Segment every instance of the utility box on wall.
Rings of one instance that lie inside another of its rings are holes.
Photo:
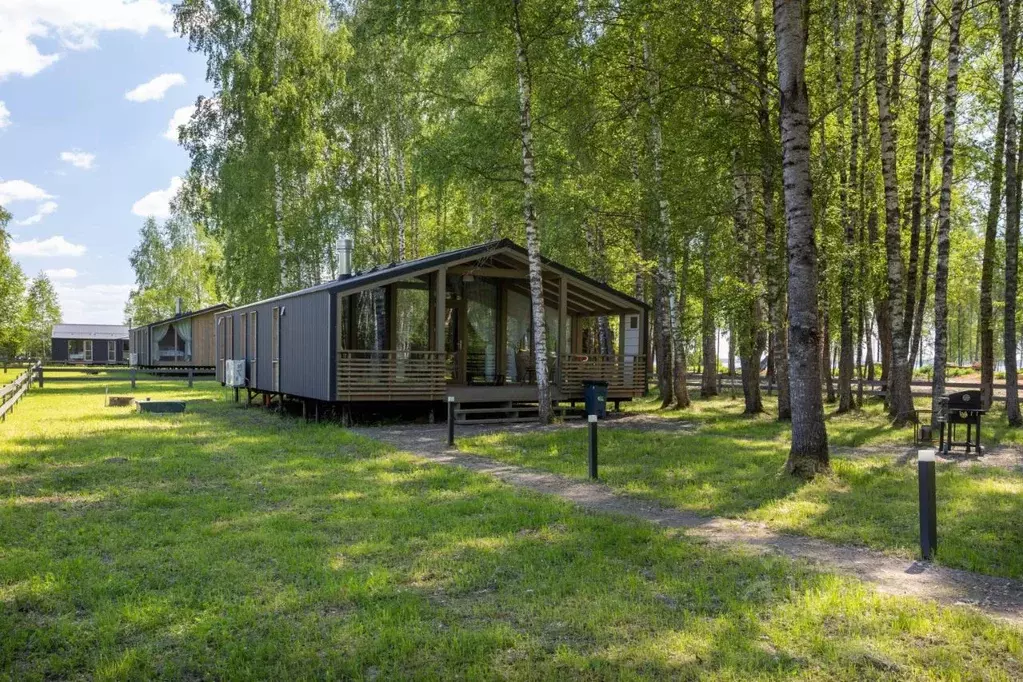
[[[229,387],[246,387],[246,364],[245,360],[225,360],[225,385]]]

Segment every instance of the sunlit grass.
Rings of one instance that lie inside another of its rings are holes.
[[[0,675],[16,680],[83,678],[113,679],[536,678],[893,679],[960,678],[1019,679],[1023,641],[1019,632],[971,612],[876,595],[854,581],[811,572],[787,560],[714,549],[652,526],[584,512],[551,498],[520,493],[487,477],[429,464],[328,425],[314,425],[234,405],[220,386],[148,383],[137,394],[190,400],[183,415],[142,415],[103,406],[103,382],[35,389],[0,432]],[[717,494],[708,489],[705,504],[721,504]]]
[[[675,420],[691,423],[691,429],[619,428],[601,430],[600,477],[608,485],[679,508],[710,516],[725,516],[764,521],[777,530],[845,543],[860,544],[908,557],[918,553],[918,494],[916,465],[912,450],[912,429],[892,429],[880,404],[869,404],[860,412],[828,416],[829,441],[834,448],[891,445],[895,454],[904,448],[911,456],[899,458],[894,454],[836,455],[832,458],[833,475],[804,484],[782,473],[790,442],[788,425],[778,423],[770,413],[751,418],[742,415],[742,401],[725,398],[695,401],[689,410],[656,412],[666,425]],[[1023,577],[1023,472],[981,466],[948,465],[938,466],[939,536],[938,561],[946,565],[1002,576]],[[586,439],[580,430],[564,430],[521,435],[495,434],[460,440],[459,447],[496,459],[577,477],[586,477]],[[629,408],[636,411],[655,411],[656,400],[648,397]],[[1005,417],[996,413],[986,433],[996,436]],[[1006,427],[1001,440],[1009,440]]]

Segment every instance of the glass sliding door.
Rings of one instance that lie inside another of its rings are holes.
[[[467,345],[466,370],[468,383],[494,384],[497,379],[497,322],[498,292],[496,284],[487,280],[476,279],[463,282],[466,305],[467,329]]]
[[[505,360],[505,378],[508,383],[532,383],[535,379],[535,366],[532,360],[532,350],[530,298],[516,291],[508,291],[507,298]]]

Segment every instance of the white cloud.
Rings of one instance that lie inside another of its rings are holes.
[[[80,169],[91,169],[95,158],[94,154],[89,153],[78,150],[60,152],[60,159]]]
[[[105,284],[79,285],[55,281],[54,287],[60,300],[63,319],[69,322],[99,324],[122,324],[124,317],[124,307],[133,286],[129,284]]]
[[[10,245],[10,252],[13,256],[30,257],[54,257],[58,256],[71,257],[76,257],[84,255],[87,249],[84,245],[80,245],[69,242],[62,236],[55,236],[44,240],[34,239],[21,242],[13,241]]]
[[[195,111],[195,105],[190,105],[176,109],[172,117],[164,134],[164,137],[176,143],[179,138],[179,127],[188,123]]]
[[[72,268],[60,268],[58,269],[45,269],[44,272],[51,280],[68,280],[75,279],[78,274],[76,270]]]
[[[62,56],[60,51],[44,54],[36,42],[56,39],[64,50],[77,50],[93,48],[98,45],[98,35],[105,31],[131,31],[142,35],[154,28],[171,33],[173,21],[170,3],[159,0],[0,0],[0,81],[12,75],[32,76],[55,62]]]
[[[186,81],[185,77],[179,73],[166,73],[158,76],[145,83],[144,83],[125,93],[125,98],[130,101],[141,102],[156,100],[161,100],[169,89],[177,85],[183,85]]]
[[[132,207],[132,213],[141,217],[151,216],[161,219],[170,217],[170,202],[183,184],[181,178],[174,176],[171,180],[168,188],[151,192],[140,199]]]
[[[0,205],[7,205],[14,202],[21,201],[39,201],[52,198],[53,197],[40,188],[30,183],[23,180],[12,180],[8,181],[0,181]]]
[[[11,124],[10,113],[5,104],[4,101],[0,100],[0,129],[3,129]]]
[[[52,201],[46,201],[38,206],[36,213],[26,219],[20,221],[16,224],[23,225],[31,225],[39,222],[47,215],[54,213],[58,207],[57,203]]]

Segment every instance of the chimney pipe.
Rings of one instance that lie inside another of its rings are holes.
[[[176,297],[176,305],[175,310],[176,316],[180,316],[182,313],[182,305],[183,301],[182,297]]]
[[[348,277],[353,274],[352,260],[353,248],[353,240],[348,237],[339,238],[338,245],[338,273],[339,279]]]

